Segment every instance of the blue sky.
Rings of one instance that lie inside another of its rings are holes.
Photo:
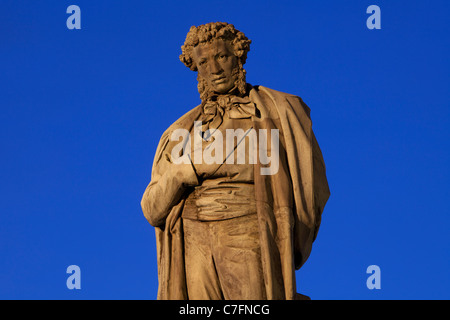
[[[246,67],[248,82],[301,96],[310,107],[314,130],[324,155],[331,194],[310,259],[297,274],[298,290],[314,299],[448,299],[450,257],[449,252],[449,72],[448,1],[215,1],[22,1],[2,0],[0,6],[0,56],[2,63],[0,75],[0,181],[0,299],[156,299],[157,272],[154,230],[145,219],[140,208],[140,198],[150,178],[152,159],[161,134],[177,118],[199,103],[195,74],[179,62],[180,47],[190,26],[215,21],[231,22],[252,40]],[[81,8],[81,30],[68,30],[66,8],[74,3]],[[368,30],[366,8],[373,3],[381,8],[381,30]],[[68,290],[66,267],[77,264],[81,270],[81,290]],[[377,264],[381,271],[381,289],[368,290],[366,268]]]

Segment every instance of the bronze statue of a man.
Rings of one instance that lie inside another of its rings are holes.
[[[192,70],[198,72],[198,87],[202,103],[185,114],[167,129],[162,136],[154,158],[151,181],[146,189],[141,202],[144,215],[156,231],[159,287],[157,299],[296,299],[304,297],[296,292],[295,270],[300,268],[308,258],[319,228],[322,212],[329,196],[329,191],[323,158],[312,129],[309,109],[299,97],[267,88],[246,83],[244,67],[251,41],[231,24],[216,22],[191,28],[182,47],[181,61]]]

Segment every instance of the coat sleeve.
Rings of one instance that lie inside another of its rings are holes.
[[[300,183],[300,187],[293,190],[299,190],[296,199],[302,199],[296,202],[297,210],[294,241],[295,245],[296,259],[296,269],[302,266],[308,258],[311,251],[312,245],[317,236],[321,221],[322,212],[329,197],[330,193],[327,180],[324,160],[320,148],[313,131],[309,108],[300,97],[294,96],[289,96],[288,101],[293,113],[287,117],[293,123],[298,124],[292,127],[292,137],[296,145],[296,149],[292,151],[290,160],[298,165],[298,167],[290,162],[291,173],[295,173],[292,178]]]
[[[315,227],[313,239],[314,240],[316,239],[321,222],[321,216],[325,206],[329,198],[330,194],[329,186],[326,175],[326,169],[324,161],[321,150],[313,132],[312,135],[313,162],[314,189],[315,214],[316,216],[315,223]]]
[[[155,155],[152,171],[152,178],[144,193],[141,201],[141,205],[144,215],[150,224],[155,227],[163,225],[173,206],[179,202],[184,192],[188,187],[198,185],[198,179],[191,162],[187,163],[176,164],[171,161],[170,146],[170,142],[168,138],[168,134],[165,133],[161,139]]]
[[[313,231],[312,229],[313,234],[312,241],[316,239],[321,222],[322,213],[330,195],[329,187],[326,175],[326,167],[320,147],[311,126],[310,131],[309,130],[312,158],[312,168],[314,205],[312,209],[313,211],[314,220]],[[307,105],[301,98],[296,96],[295,98],[298,99],[299,104],[310,120],[311,118],[310,113],[310,109]]]

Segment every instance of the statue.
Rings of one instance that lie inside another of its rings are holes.
[[[159,282],[158,299],[230,299],[234,300],[299,299],[308,297],[297,293],[295,273],[307,260],[320,225],[322,212],[329,196],[329,191],[322,154],[312,130],[309,107],[299,97],[260,86],[253,86],[247,83],[244,68],[251,41],[231,24],[219,22],[190,27],[179,59],[197,75],[201,104],[183,115],[164,132],[157,148],[152,169],[151,181],[145,191],[141,203],[144,216],[155,229],[157,244],[158,276]]]

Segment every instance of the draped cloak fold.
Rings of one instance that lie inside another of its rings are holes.
[[[278,129],[280,138],[279,155],[279,171],[271,175],[261,175],[261,167],[265,166],[258,162],[254,167],[256,209],[258,218],[263,272],[267,299],[296,299],[303,296],[296,293],[295,270],[300,268],[309,256],[321,222],[321,216],[330,194],[323,157],[313,132],[309,109],[300,97],[277,91],[261,86],[250,86],[249,98],[256,106],[261,114],[252,117],[254,129]],[[186,194],[182,194],[177,204],[171,208],[164,223],[155,227],[157,250],[158,274],[159,285],[157,299],[188,299],[184,258],[184,239],[181,215],[185,206]],[[199,121],[202,112],[201,105],[188,112],[168,128],[162,136],[156,151],[152,169],[152,177],[148,188],[157,182],[165,170],[164,165],[160,165],[164,153],[170,153],[171,149],[180,141],[170,141],[171,133],[178,128],[191,130],[195,121]],[[144,214],[148,220],[152,212],[146,212],[143,205]]]

